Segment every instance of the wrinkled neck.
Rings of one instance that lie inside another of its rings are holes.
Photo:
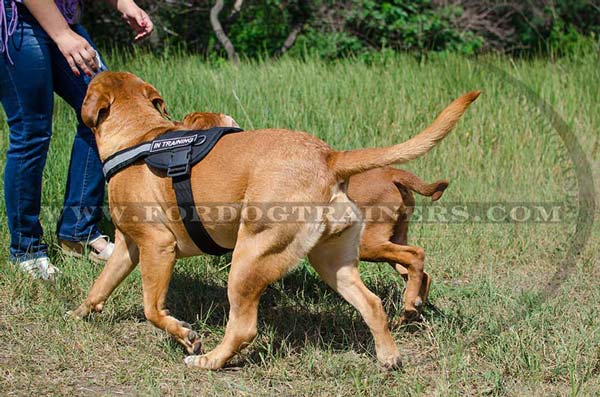
[[[99,154],[102,161],[119,151],[136,145],[145,141],[151,140],[163,133],[172,130],[176,128],[176,124],[169,120],[164,119],[154,107],[130,109],[111,109],[111,115],[95,131]]]

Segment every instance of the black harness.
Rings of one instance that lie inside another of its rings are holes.
[[[231,250],[219,246],[210,236],[204,227],[197,212],[192,192],[190,177],[191,167],[199,162],[207,155],[223,135],[244,131],[242,129],[231,127],[217,127],[206,130],[170,131],[154,139],[120,151],[107,158],[103,164],[103,170],[107,181],[118,172],[138,161],[143,159],[148,166],[166,172],[166,177],[171,177],[180,215],[187,232],[196,245],[202,252],[213,255],[221,255]]]

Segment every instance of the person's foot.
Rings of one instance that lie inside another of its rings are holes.
[[[82,257],[87,253],[89,258],[96,263],[105,263],[114,251],[114,243],[110,242],[109,237],[105,235],[100,236],[87,242],[79,241],[81,242],[75,242],[64,240],[59,240],[60,248],[67,254],[76,257]]]
[[[40,279],[48,281],[54,281],[55,277],[60,273],[59,269],[52,265],[48,257],[44,257],[36,258],[23,261],[18,261],[16,262],[20,268],[22,270],[30,274],[33,278]]]
[[[112,254],[115,246],[114,243],[110,242],[109,237],[105,235],[102,235],[97,238],[89,242],[88,245],[92,248],[92,252],[90,252],[90,258],[98,262],[106,262]]]

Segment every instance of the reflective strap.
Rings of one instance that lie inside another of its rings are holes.
[[[151,147],[151,143],[146,143],[139,146],[133,148],[124,152],[116,154],[116,155],[108,159],[103,165],[103,172],[107,180],[111,176],[117,171],[131,164],[145,154],[149,153]]]

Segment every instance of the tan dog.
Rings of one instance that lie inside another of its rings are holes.
[[[413,320],[417,317],[428,297],[431,281],[430,275],[424,271],[425,252],[423,248],[407,245],[408,237],[408,228],[415,204],[413,192],[430,197],[435,201],[439,199],[449,184],[445,179],[427,185],[418,177],[410,172],[390,167],[380,167],[349,177],[348,195],[359,207],[366,218],[364,231],[360,243],[360,260],[374,262],[387,262],[399,273],[406,282],[406,289],[403,297],[404,315],[400,322]]]
[[[390,167],[381,167],[351,176],[348,183],[348,195],[360,208],[364,218],[369,217],[374,219],[365,219],[365,226],[360,243],[360,260],[375,262],[387,262],[398,272],[407,283],[403,299],[405,312],[401,321],[414,319],[419,313],[422,306],[427,300],[432,277],[424,270],[424,250],[414,246],[407,246],[408,227],[415,201],[412,191],[431,198],[434,202],[439,199],[449,184],[445,179],[427,185],[418,177],[410,172]],[[204,112],[194,112],[185,116],[179,127],[185,129],[207,129],[218,126],[238,126],[234,119],[224,114]]]
[[[233,222],[206,223],[205,227],[214,241],[222,247],[234,249],[228,281],[229,319],[222,342],[208,354],[188,356],[185,361],[188,365],[208,369],[220,368],[257,335],[257,314],[259,298],[266,287],[283,276],[305,256],[327,284],[358,309],[373,334],[378,359],[385,367],[392,368],[400,364],[400,354],[388,327],[386,314],[379,298],[365,287],[358,272],[358,250],[363,224],[359,215],[340,218],[321,216],[310,222],[273,222],[258,216],[252,203],[310,203],[327,208],[346,208],[348,214],[360,214],[347,195],[347,179],[352,175],[389,164],[406,162],[424,154],[450,132],[469,105],[480,93],[472,92],[457,99],[436,118],[432,125],[411,140],[387,148],[334,151],[326,143],[307,133],[282,130],[260,130],[224,135],[204,160],[193,168],[191,175],[194,199],[198,203],[238,203],[242,209]],[[200,351],[199,337],[187,324],[171,316],[164,306],[170,279],[177,258],[201,254],[180,221],[173,221],[169,215],[176,201],[170,180],[157,174],[141,161],[115,174],[108,185],[110,209],[117,229],[115,251],[91,289],[88,297],[73,314],[81,317],[100,310],[111,293],[140,261],[142,277],[144,310],[147,320],[172,335],[192,354]],[[82,108],[82,120],[94,131],[101,159],[105,159],[116,152],[177,128],[176,124],[163,118],[164,101],[153,87],[130,73],[102,72],[90,84]],[[146,218],[149,201],[159,207],[152,223],[138,221]],[[212,215],[204,213],[203,220]]]

